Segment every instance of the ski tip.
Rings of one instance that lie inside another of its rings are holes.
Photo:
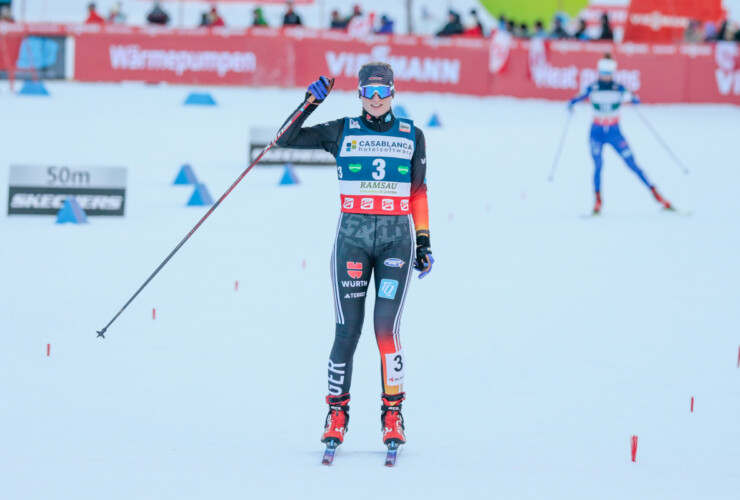
[[[661,210],[664,212],[673,213],[675,214],[684,216],[688,216],[692,215],[690,211],[686,211],[678,209],[672,206],[668,207],[666,207]]]
[[[326,446],[326,449],[323,456],[322,460],[322,464],[328,466],[332,465],[334,457],[336,450],[340,443],[337,440],[331,439],[325,442]]]
[[[387,467],[391,467],[395,466],[398,452],[401,443],[397,441],[389,441],[387,444],[387,449],[388,449],[384,465]]]

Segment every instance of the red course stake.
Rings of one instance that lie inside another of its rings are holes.
[[[740,368],[740,349],[739,347],[738,354],[738,360],[737,367]]]
[[[47,357],[50,356],[50,344],[47,344]]]
[[[638,437],[634,434],[631,439],[631,458],[632,462],[636,462],[636,457],[638,442]]]
[[[154,307],[152,310],[152,318],[153,320],[156,319],[156,310]]]
[[[235,291],[238,291],[239,282],[237,280],[235,283]]]
[[[691,400],[691,412],[695,411],[694,410],[694,398],[692,395]]]

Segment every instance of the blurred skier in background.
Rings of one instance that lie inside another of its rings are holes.
[[[390,107],[395,94],[393,69],[382,61],[364,64],[359,71],[359,97],[362,103],[361,116],[337,119],[315,126],[302,128],[302,124],[331,91],[330,79],[323,77],[309,85],[304,102],[313,95],[316,99],[276,143],[282,147],[313,149],[322,148],[336,157],[341,201],[341,211],[331,262],[336,324],[334,341],[328,365],[328,414],[322,440],[329,447],[341,444],[347,430],[353,357],[362,329],[369,281],[374,272],[375,292],[374,328],[381,359],[382,393],[381,417],[384,443],[397,445],[405,442],[404,424],[400,409],[406,395],[403,390],[405,361],[399,338],[401,315],[414,267],[420,271],[420,279],[431,272],[433,262],[429,234],[426,176],[425,134],[410,120],[396,117]]]
[[[595,167],[594,176],[595,203],[593,210],[594,215],[599,214],[602,207],[601,188],[602,152],[605,144],[610,144],[623,159],[627,165],[650,190],[656,200],[666,209],[672,210],[671,204],[659,194],[656,188],[647,178],[644,173],[637,165],[631,150],[619,127],[619,109],[623,102],[627,102],[636,105],[640,102],[637,96],[633,94],[622,85],[614,82],[614,77],[617,67],[616,61],[612,59],[610,54],[606,54],[597,64],[598,76],[598,81],[587,87],[584,92],[570,100],[568,104],[568,109],[571,113],[575,104],[586,99],[590,101],[594,110],[594,116],[590,134],[590,147]]]

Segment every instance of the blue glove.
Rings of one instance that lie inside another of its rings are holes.
[[[429,237],[425,235],[419,235],[417,239],[416,258],[414,264],[415,269],[420,271],[419,280],[431,272],[434,261],[431,250]]]
[[[318,80],[310,84],[307,91],[315,97],[316,101],[323,101],[327,96],[330,91],[329,85],[330,81],[327,77],[321,76]]]
[[[633,96],[631,102],[634,105],[639,105],[641,103],[640,99],[636,96]]]

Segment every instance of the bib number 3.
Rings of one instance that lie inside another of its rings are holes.
[[[373,179],[380,180],[384,179],[386,173],[385,170],[386,162],[382,159],[375,159],[373,162],[373,166],[377,168],[372,174]]]

